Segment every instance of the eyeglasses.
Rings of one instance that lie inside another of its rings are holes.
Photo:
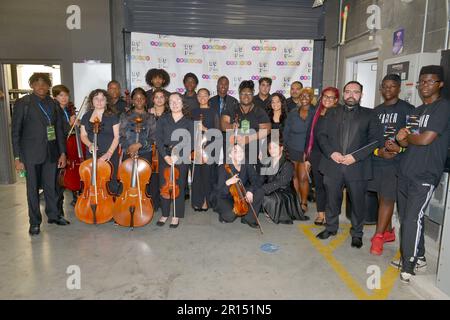
[[[427,80],[421,80],[415,83],[419,86],[423,86],[425,85],[432,86],[437,83],[441,82],[441,80],[436,80],[431,79]]]
[[[336,96],[331,96],[323,95],[322,99],[327,100],[332,100],[336,99]]]

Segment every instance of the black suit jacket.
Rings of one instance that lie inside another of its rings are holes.
[[[39,164],[44,163],[47,159],[52,162],[56,162],[61,154],[65,152],[65,136],[64,138],[61,110],[51,98],[47,96],[45,103],[52,109],[51,123],[55,128],[56,140],[50,141],[47,140],[47,127],[49,123],[48,119],[41,110],[38,104],[38,97],[34,95],[29,95],[17,100],[14,104],[12,122],[12,140],[14,157],[19,157],[21,162],[29,164]]]
[[[344,155],[342,143],[343,120],[344,106],[338,106],[327,111],[317,135],[319,145],[324,154],[324,158],[320,163],[319,170],[326,176],[333,178],[340,178],[344,176],[349,180],[368,180],[372,178],[372,170],[371,155],[374,150],[384,145],[383,131],[374,111],[374,110],[359,106],[352,112],[356,112],[350,127],[347,154],[354,152],[353,156],[357,162],[349,166],[339,164],[331,159],[331,154],[338,151]],[[362,148],[376,140],[376,143],[369,147]],[[361,147],[362,150],[358,151]]]
[[[221,115],[220,110],[220,104],[219,95],[216,95],[209,99],[209,104],[212,109],[215,110],[220,120]],[[239,104],[237,99],[229,95],[225,96],[224,106],[222,110],[222,114],[226,108],[233,108]]]

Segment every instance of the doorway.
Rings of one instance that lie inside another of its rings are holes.
[[[361,101],[361,105],[365,107],[373,109],[376,105],[376,96],[378,88],[377,84],[378,51],[368,53],[349,58],[346,61],[346,83],[350,81],[356,81],[360,82],[363,86],[363,93]]]

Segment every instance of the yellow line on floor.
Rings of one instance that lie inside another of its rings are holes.
[[[377,290],[373,290],[373,294],[368,294],[364,289],[366,284],[362,287],[352,276],[344,266],[344,265],[337,260],[333,253],[338,247],[342,245],[349,236],[350,224],[345,224],[340,226],[341,230],[335,238],[330,241],[328,245],[324,245],[322,241],[317,239],[313,230],[318,228],[314,225],[299,225],[299,227],[313,245],[317,251],[321,254],[343,282],[353,293],[358,300],[385,300],[389,295],[398,277],[399,272],[396,268],[389,266],[381,278],[381,289]],[[398,259],[400,255],[398,251],[394,259]]]

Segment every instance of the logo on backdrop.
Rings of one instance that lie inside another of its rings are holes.
[[[266,52],[277,51],[277,48],[274,46],[252,46],[251,50],[255,52]]]
[[[194,45],[190,44],[185,44],[184,47],[184,55],[187,56],[191,56],[195,55],[195,49]]]
[[[139,53],[141,52],[143,48],[142,46],[142,42],[140,41],[131,41],[131,52],[134,53]]]
[[[283,85],[282,83],[283,88],[290,88],[291,83],[291,79],[293,78],[286,76],[284,77],[283,78]]]
[[[286,59],[291,58],[293,58],[293,53],[294,51],[292,47],[287,47],[283,49],[284,58]]]
[[[208,71],[211,72],[219,72],[219,70],[217,61],[213,60],[210,60],[208,63]]]
[[[175,42],[165,42],[155,41],[151,41],[150,44],[153,47],[173,48],[177,47]]]
[[[251,61],[239,60],[228,60],[227,62],[226,60],[226,65],[233,66],[243,66],[248,65],[248,66],[252,65],[252,63]]]
[[[291,67],[296,66],[300,66],[301,62],[299,61],[277,61],[276,64],[278,66],[287,66]]]
[[[245,54],[244,48],[242,46],[238,46],[234,48],[234,58],[238,59],[240,58],[244,58]]]
[[[203,60],[201,59],[185,58],[178,58],[177,57],[176,62],[181,64],[183,63],[186,64],[202,64],[203,62]]]
[[[269,70],[269,63],[267,62],[259,62],[259,73],[267,73]]]
[[[225,45],[213,45],[203,44],[202,47],[203,50],[216,50],[223,51],[227,49],[227,46]]]
[[[168,59],[164,57],[159,57],[158,60],[158,68],[163,69],[167,69],[169,66]]]

